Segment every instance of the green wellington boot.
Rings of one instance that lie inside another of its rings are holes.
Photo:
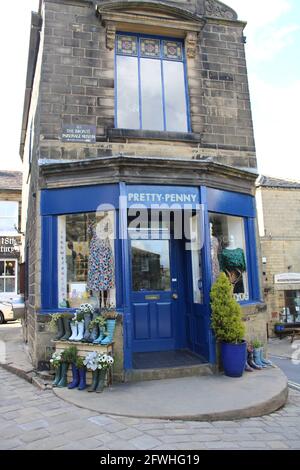
[[[106,385],[107,369],[102,369],[100,371],[99,369],[98,383],[95,391],[97,392],[95,393],[99,393],[103,392],[104,388]]]
[[[52,386],[55,387],[57,386],[61,378],[61,369],[62,364],[60,364],[55,370],[55,377],[52,383]]]
[[[99,370],[97,369],[94,371],[92,371],[92,383],[87,389],[88,392],[92,392],[96,391],[97,386],[98,384]]]
[[[65,362],[64,361],[61,365],[61,377],[57,385],[57,387],[61,387],[60,388],[68,386],[67,385],[67,373],[69,364]]]

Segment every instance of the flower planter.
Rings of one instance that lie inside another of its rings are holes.
[[[221,356],[225,375],[231,377],[237,378],[242,376],[245,368],[247,353],[247,344],[244,340],[242,343],[234,344],[221,342]]]

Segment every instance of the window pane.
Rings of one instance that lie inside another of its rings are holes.
[[[0,261],[0,276],[4,276],[5,270],[5,268],[4,261]]]
[[[139,96],[138,73],[138,59],[133,57],[117,56],[117,124],[119,128],[136,129],[140,129],[139,112]]]
[[[195,215],[190,218],[190,228],[191,250],[192,269],[193,287],[193,299],[194,303],[203,304],[203,291],[202,270],[201,255],[200,246],[199,219],[199,215]]]
[[[165,240],[132,240],[131,244],[132,262],[132,269],[133,291],[170,291],[170,271],[169,248],[169,241]]]
[[[8,276],[15,276],[15,261],[6,261],[5,275]]]
[[[249,300],[248,276],[247,272],[245,239],[244,228],[244,222],[243,218],[216,214],[210,214],[211,247],[212,270],[214,283],[221,271],[225,272],[233,286],[234,295],[237,301]]]
[[[165,100],[166,124],[166,130],[170,131],[187,132],[188,129],[187,124],[187,112],[186,99],[184,75],[184,66],[182,62],[163,61],[164,84]]]
[[[4,279],[2,279],[4,278],[0,279],[0,292],[3,293],[4,291]]]
[[[15,292],[15,278],[6,278],[5,281],[5,292]]]
[[[149,130],[164,130],[163,115],[162,93],[161,74],[161,61],[149,59],[141,59],[140,64],[141,81],[142,117],[142,128]]]
[[[18,226],[18,219],[12,218],[4,218],[0,216],[0,232],[6,233],[10,233],[12,232],[16,234],[16,231],[15,226]]]
[[[75,308],[82,303],[92,303],[94,307],[115,306],[114,256],[114,211],[84,214],[76,214],[59,217],[58,228],[58,272],[59,306]]]
[[[18,202],[5,201],[1,201],[0,204],[0,217],[14,217],[17,221],[18,217]]]

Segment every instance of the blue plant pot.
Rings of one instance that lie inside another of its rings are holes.
[[[225,375],[231,377],[237,378],[242,376],[245,368],[246,363],[247,351],[247,344],[245,340],[241,343],[236,344],[226,343],[221,343],[221,356]]]

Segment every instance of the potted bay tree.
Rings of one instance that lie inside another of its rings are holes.
[[[225,375],[232,377],[241,377],[245,368],[246,361],[247,345],[244,339],[245,331],[245,326],[242,319],[242,312],[240,306],[233,296],[233,289],[231,284],[225,273],[221,273],[211,290],[212,327],[214,331],[217,341],[221,343],[221,358],[223,365]]]

